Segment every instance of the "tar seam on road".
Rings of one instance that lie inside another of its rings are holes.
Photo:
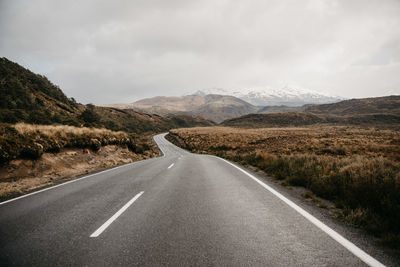
[[[384,265],[362,250],[345,238],[329,227],[306,211],[284,196],[251,174],[241,168],[222,158],[215,157],[225,162],[239,170],[248,176],[269,191],[288,205],[299,213],[308,220],[343,246],[360,259],[364,262],[370,266],[384,266]]]
[[[173,163],[167,168],[169,169],[173,167],[174,165],[174,163]]]
[[[101,226],[94,232],[89,236],[92,237],[97,237],[114,221],[131,205],[145,192],[143,191],[142,191],[139,193],[128,202],[118,211],[109,219]]]

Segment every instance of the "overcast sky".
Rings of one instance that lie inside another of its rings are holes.
[[[174,0],[108,1],[0,0],[0,56],[9,58],[37,73],[44,74],[70,97],[76,98],[79,102],[100,104],[104,103],[129,102],[142,98],[158,95],[179,95],[215,87],[229,89],[260,87],[280,87],[287,84],[346,97],[361,97],[400,94],[400,0],[339,1],[329,0],[226,1],[213,0],[207,1]]]

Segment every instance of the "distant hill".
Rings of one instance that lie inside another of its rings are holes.
[[[177,97],[169,97],[161,96],[140,100],[130,104],[112,104],[106,106],[124,109],[133,109],[149,113],[159,114],[163,116],[173,114],[183,114],[193,116],[199,116],[217,122],[221,122],[227,119],[232,118],[246,114],[257,112],[259,108],[248,103],[242,100],[232,96],[210,94],[202,96],[198,95],[193,95]]]
[[[366,125],[370,126],[391,125],[400,125],[400,96],[389,96],[385,97],[345,100],[341,102],[330,104],[314,105],[304,106],[304,112],[291,112],[263,114],[250,114],[240,117],[227,120],[221,123],[221,125],[243,127],[276,127],[297,126],[317,124],[352,125]],[[267,110],[271,107],[266,107]]]
[[[351,115],[370,114],[389,114],[400,115],[400,95],[395,95],[391,96],[357,99],[345,100],[337,103],[316,105],[310,105],[304,109],[305,111],[317,114],[331,114],[345,116]]]
[[[240,117],[227,120],[220,124],[226,126],[247,127],[249,128],[276,127],[297,126],[314,124],[326,122],[322,116],[315,115],[310,113],[292,112],[286,112],[284,113],[256,114],[250,114]]]
[[[151,115],[132,110],[119,110],[115,108],[98,107],[90,104],[86,105],[79,104],[72,98],[67,98],[60,88],[49,81],[46,77],[36,74],[25,68],[5,58],[0,58],[0,122],[10,123],[23,122],[38,124],[64,124],[76,126],[104,127],[113,130],[121,130],[135,133],[163,131],[173,128],[197,126],[209,126],[214,124],[213,122],[199,118],[184,115],[161,117],[157,115]]]
[[[144,132],[157,132],[166,131],[173,128],[191,127],[198,126],[211,126],[215,124],[214,122],[200,118],[196,118],[186,115],[169,115],[164,117],[154,114],[149,114],[140,112],[130,109],[126,110],[122,110],[115,108],[100,107],[96,105],[95,111],[100,117],[100,124],[109,129],[116,130],[121,130],[129,132],[135,132],[139,133]]]
[[[327,115],[317,114],[302,112],[286,112],[284,113],[256,114],[250,114],[240,117],[227,120],[221,123],[221,125],[226,126],[253,128],[284,127],[291,127],[304,126],[316,124],[345,125],[386,126],[400,126],[400,116],[391,114],[375,114],[353,115],[349,116]]]
[[[291,112],[304,112],[307,106],[305,105],[298,107],[291,107],[282,105],[280,106],[269,106],[261,107],[258,111],[257,113],[264,114],[274,113]]]

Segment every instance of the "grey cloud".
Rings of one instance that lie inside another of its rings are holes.
[[[400,63],[400,40],[394,40],[396,41],[391,41],[383,45],[373,54],[369,57],[357,63],[356,65],[387,65],[395,63]]]
[[[374,1],[298,1],[294,0],[280,1],[189,1],[185,0],[163,1],[59,1],[41,0],[35,1],[3,0],[0,4],[0,54],[18,62],[32,70],[46,75],[67,93],[80,101],[99,103],[126,102],[155,95],[178,95],[208,87],[239,88],[276,86],[282,82],[349,97],[360,97],[393,93],[400,94],[399,62],[398,37],[400,33],[400,4],[397,0]]]

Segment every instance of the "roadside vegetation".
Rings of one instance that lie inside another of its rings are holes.
[[[63,125],[36,125],[21,123],[15,124],[0,124],[0,166],[14,159],[39,159],[45,152],[56,153],[60,152],[63,148],[88,148],[96,152],[103,146],[111,145],[115,145],[123,147],[127,147],[131,151],[138,154],[154,154],[155,149],[151,142],[149,137],[126,133],[121,131],[117,132],[105,129],[78,127]]]
[[[37,125],[21,123],[15,124],[0,124],[0,201],[38,189],[56,184],[65,180],[75,178],[96,171],[115,166],[153,157],[159,154],[158,149],[152,144],[150,135],[139,135],[105,129],[59,125]]]
[[[223,127],[208,127],[171,130],[168,139],[180,146],[196,153],[210,153],[246,165],[254,166],[281,181],[284,185],[305,187],[317,196],[333,201],[337,208],[336,215],[349,224],[364,229],[378,237],[385,243],[400,249],[400,132],[396,130],[385,130],[338,126],[313,127],[301,128],[278,128],[246,129]]]

